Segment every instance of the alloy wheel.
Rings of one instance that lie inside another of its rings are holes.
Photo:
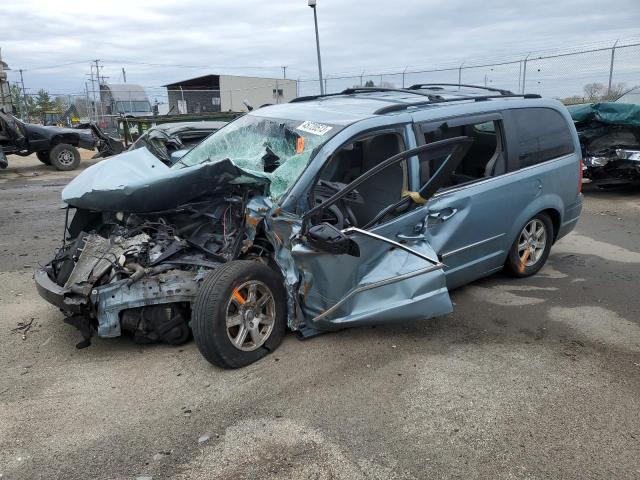
[[[274,295],[262,281],[252,280],[244,283],[234,289],[227,305],[226,316],[226,325],[228,338],[236,348],[243,351],[253,351],[264,345],[274,329],[276,312]]]
[[[534,265],[542,258],[545,248],[547,240],[547,230],[543,222],[538,219],[531,219],[525,226],[519,235],[518,244],[518,255],[520,259],[520,266],[521,270]]]
[[[72,152],[68,150],[63,150],[57,155],[57,159],[60,164],[66,166],[73,164],[74,160],[74,156]]]

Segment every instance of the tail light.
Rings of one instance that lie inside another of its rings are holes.
[[[579,168],[578,193],[582,193],[583,173],[583,162],[581,158],[580,161],[578,163]]]

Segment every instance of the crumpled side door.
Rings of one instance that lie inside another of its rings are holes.
[[[306,329],[329,330],[343,327],[439,316],[452,311],[442,264],[424,236],[426,227],[425,208],[420,208],[459,164],[472,141],[469,137],[457,137],[408,150],[386,160],[362,175],[331,197],[308,212],[303,219],[301,240],[292,249],[292,254],[302,278],[300,284],[301,307],[305,317]],[[401,200],[381,210],[367,225],[346,227],[318,240],[318,230],[331,231],[332,226],[320,223],[324,212],[352,192],[357,191],[358,186],[374,176],[418,153],[446,159],[436,173],[416,192],[404,192]],[[342,247],[345,253],[334,253]]]

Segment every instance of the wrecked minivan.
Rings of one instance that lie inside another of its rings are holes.
[[[62,191],[68,208],[64,243],[49,263],[35,274],[39,294],[64,312],[65,321],[79,328],[84,338],[79,347],[87,346],[92,335],[111,338],[129,331],[139,342],[183,343],[192,334],[200,351],[210,363],[227,368],[243,367],[276,349],[288,328],[303,338],[347,327],[434,317],[453,311],[448,290],[505,268],[517,277],[534,275],[547,260],[552,243],[573,229],[581,212],[580,145],[569,114],[558,101],[473,86],[417,85],[407,89],[357,88],[334,94],[298,98],[290,103],[265,107],[238,118],[197,145],[170,168],[144,148],[129,151],[86,169]]]

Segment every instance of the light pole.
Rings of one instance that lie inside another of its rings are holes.
[[[322,70],[321,62],[320,47],[319,38],[317,17],[316,8],[316,0],[308,0],[308,5],[313,9],[314,17],[315,29],[317,52],[318,69],[319,75],[319,79],[320,91],[321,95],[324,95],[324,90]]]

